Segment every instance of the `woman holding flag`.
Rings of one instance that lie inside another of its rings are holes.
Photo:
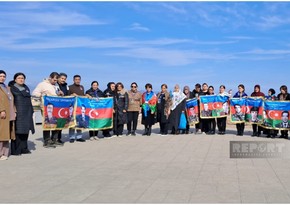
[[[156,111],[157,97],[153,91],[152,90],[152,85],[149,83],[148,82],[145,86],[146,92],[145,91],[142,95],[142,121],[141,123],[145,126],[145,130],[143,134],[142,133],[143,137],[145,135],[150,136],[151,134],[151,128],[155,123],[155,115]]]
[[[282,85],[280,88],[280,92],[277,97],[278,100],[283,101],[289,101],[290,99],[290,93],[289,95],[287,87],[286,85]],[[286,130],[281,130],[281,134],[280,138],[283,138],[288,139],[288,131]]]
[[[218,118],[217,117],[217,122],[218,132],[219,130],[218,134],[223,135],[225,134],[226,128],[227,116]],[[222,96],[226,96],[230,97],[230,94],[225,91],[226,87],[223,85],[221,85],[219,89],[219,95]],[[228,113],[228,101],[223,103],[223,112],[227,115]]]

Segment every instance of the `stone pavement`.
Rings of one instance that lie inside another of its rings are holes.
[[[42,148],[42,137],[41,126],[37,125],[36,134],[30,137],[29,145],[32,150],[32,155],[12,156],[8,160],[0,162],[1,174],[0,178],[1,184],[0,198],[2,203],[290,203],[290,159],[229,159],[229,141],[236,140],[278,141],[290,144],[289,140],[281,139],[251,138],[250,126],[247,126],[245,136],[241,137],[235,136],[235,129],[232,125],[227,135],[222,136],[218,135],[208,136],[204,134],[200,135],[191,134],[187,135],[175,135],[162,136],[155,134],[148,136],[141,136],[142,131],[140,129],[137,136],[125,136],[121,138],[103,139],[96,141],[78,142],[72,143],[66,142],[64,146],[53,149]],[[65,141],[68,141],[66,129],[63,133]],[[153,132],[158,133],[159,129],[155,125]],[[88,138],[87,131],[84,138]]]

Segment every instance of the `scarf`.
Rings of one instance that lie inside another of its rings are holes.
[[[174,110],[186,97],[186,95],[181,91],[177,91],[179,92],[173,92],[172,95],[172,103],[171,110]]]
[[[147,113],[150,109],[152,113],[153,112],[157,111],[156,110],[156,108],[157,98],[153,91],[149,92],[151,93],[146,92],[143,94],[142,99],[143,105],[142,103],[142,108],[144,112],[144,116],[147,117]]]

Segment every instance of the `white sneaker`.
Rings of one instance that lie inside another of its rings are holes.
[[[96,136],[92,137],[95,139],[93,140],[98,140],[100,139]]]
[[[122,135],[118,135],[119,139],[120,138],[124,137]]]
[[[8,160],[8,157],[3,155],[0,157],[0,160]]]
[[[107,139],[112,138],[116,138],[118,136],[116,135],[113,135]]]
[[[90,141],[94,141],[94,137],[90,137]]]

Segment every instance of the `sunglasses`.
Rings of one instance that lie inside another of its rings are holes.
[[[131,88],[136,88],[138,86],[131,86]]]

